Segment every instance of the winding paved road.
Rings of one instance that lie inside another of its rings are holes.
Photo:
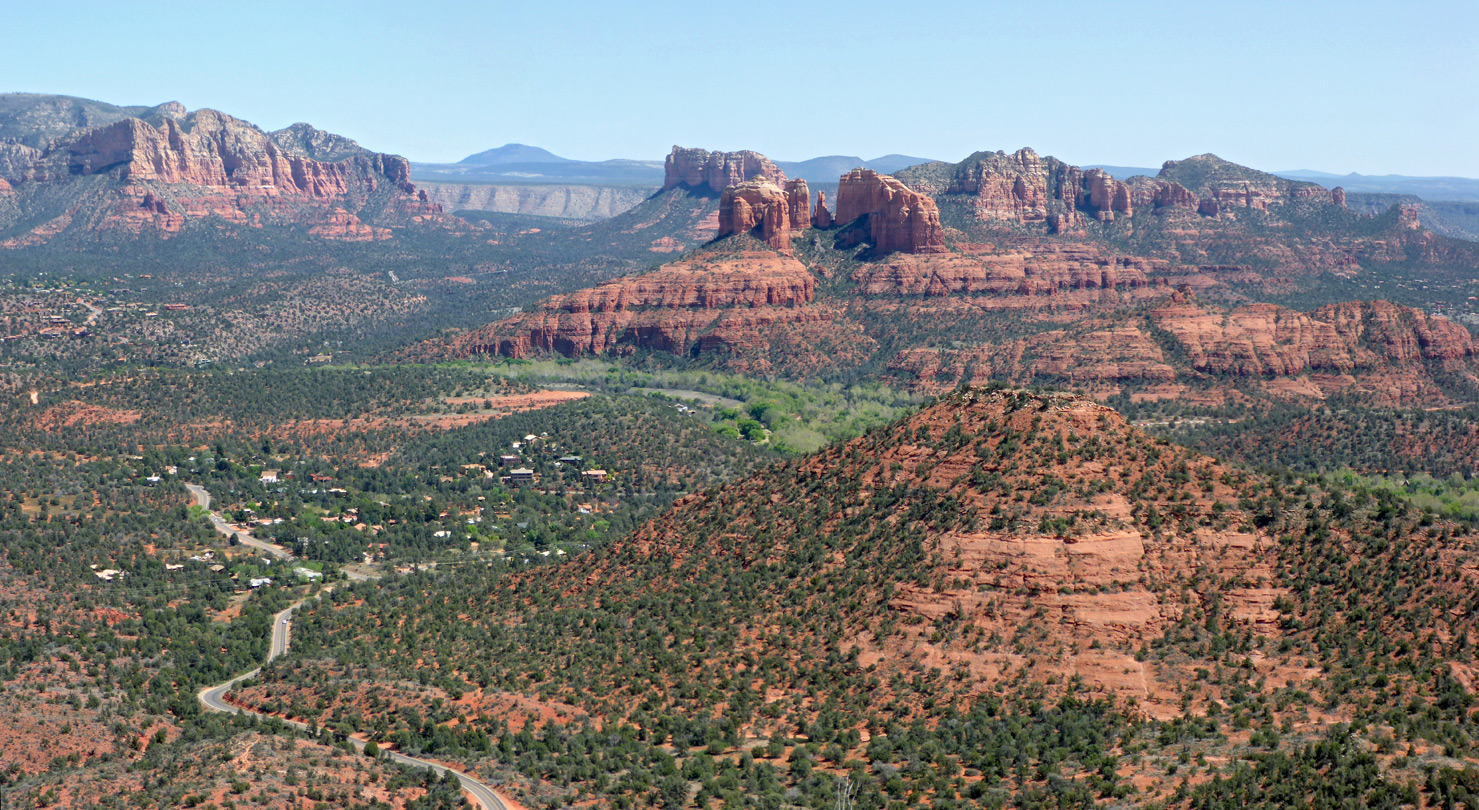
[[[395,762],[415,767],[428,768],[440,776],[450,771],[456,776],[465,792],[484,810],[510,810],[499,796],[486,785],[466,775],[436,763],[385,749],[382,755]],[[219,533],[229,538],[235,537],[241,543],[267,552],[283,560],[291,560],[295,557],[285,549],[257,539],[226,522],[218,513],[210,510],[211,496],[204,488],[196,484],[185,484],[197,504],[208,511],[212,524]],[[224,697],[241,682],[258,675],[259,667],[221,684],[205,688],[198,693],[198,698],[205,710],[234,714],[245,712],[264,718],[269,716],[227,703]],[[272,635],[267,662],[287,653],[292,612],[304,602],[300,601],[273,616]],[[308,730],[307,724],[278,718],[282,722],[300,730]],[[374,577],[345,571],[345,575],[353,579],[366,580]],[[362,752],[367,741],[351,738],[350,743]]]
[[[499,795],[487,785],[464,774],[436,763],[385,749],[381,755],[397,763],[414,767],[429,768],[439,776],[451,772],[456,776],[465,792],[484,810],[510,810]],[[203,689],[198,693],[198,698],[205,710],[232,714],[247,713],[265,719],[270,716],[229,704],[225,699],[226,694],[241,682],[258,675],[259,667],[221,684]],[[292,612],[303,603],[304,599],[274,615],[272,637],[267,662],[287,653]],[[277,718],[281,722],[300,730],[308,731],[308,726],[300,722]],[[350,737],[349,742],[358,750],[363,752],[366,741]]]
[[[210,510],[211,496],[204,488],[196,484],[184,484],[194,498],[197,504],[208,511],[211,522],[217,531],[228,538],[235,538],[242,544],[264,551],[282,560],[293,560],[295,555],[281,547],[252,537],[250,533],[229,524],[218,513]]]
[[[250,533],[230,524],[217,512],[210,509],[212,498],[208,491],[199,485],[186,483],[185,486],[199,506],[207,510],[210,519],[216,531],[229,539],[236,538],[241,544],[264,551],[284,561],[290,561],[296,559],[294,555],[283,547],[254,538]],[[368,581],[377,577],[346,568],[341,568],[341,572],[346,578],[357,581]]]

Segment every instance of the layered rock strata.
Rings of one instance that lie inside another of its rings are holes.
[[[85,211],[88,227],[173,233],[187,220],[211,216],[249,225],[262,225],[264,215],[276,221],[321,227],[320,236],[361,239],[377,235],[354,215],[376,193],[387,200],[383,215],[405,219],[438,217],[442,211],[410,182],[410,163],[401,157],[370,152],[345,139],[300,126],[281,136],[285,146],[252,125],[215,110],[146,119],[126,118],[61,137],[24,161],[7,164],[8,180],[20,192],[31,193],[48,186],[64,186],[82,177],[103,175],[117,182],[103,208]],[[334,148],[346,154],[334,161],[318,160],[302,152]],[[47,240],[56,233],[33,233],[16,244]]]
[[[957,351],[918,348],[901,352],[893,362],[894,371],[945,389],[968,370],[972,379],[1068,380],[1108,395],[1127,385],[1163,384],[1156,395],[1185,398],[1188,385],[1210,390],[1220,399],[1235,398],[1234,383],[1251,384],[1277,399],[1320,400],[1337,393],[1379,406],[1439,405],[1448,402],[1433,374],[1479,380],[1479,343],[1465,328],[1442,318],[1383,301],[1339,303],[1305,313],[1268,304],[1251,304],[1228,311],[1219,310],[1178,292],[1140,314],[1088,320],[1074,327],[999,344]]]
[[[975,213],[979,220],[1022,224],[1045,223],[1051,231],[1062,233],[1079,227],[1090,220],[1113,222],[1117,216],[1132,216],[1139,210],[1181,210],[1213,218],[1234,209],[1268,210],[1271,205],[1301,201],[1342,205],[1344,192],[1328,192],[1316,184],[1291,181],[1224,161],[1213,155],[1200,155],[1181,161],[1167,161],[1156,178],[1138,176],[1121,181],[1101,169],[1083,169],[1023,148],[1014,153],[979,152],[950,168],[943,192],[975,196]]]
[[[781,332],[821,330],[805,339],[824,347],[832,313],[812,306],[817,287],[814,277],[795,258],[762,251],[721,257],[702,257],[676,262],[644,275],[615,280],[584,291],[547,299],[536,312],[524,314],[464,335],[445,348],[446,356],[493,355],[524,357],[541,352],[553,352],[572,357],[650,350],[679,354],[722,352],[754,354]]]
[[[767,180],[782,186],[786,181],[784,172],[765,156],[749,150],[730,152],[711,152],[701,149],[674,146],[665,161],[665,177],[662,191],[681,186],[721,194],[725,188],[753,179]]]
[[[866,169],[855,169],[839,179],[836,224],[847,225],[863,219],[859,226],[864,228],[877,253],[901,252],[915,254],[945,252],[944,239],[937,206],[932,198],[909,188],[895,178]]]
[[[752,180],[727,187],[720,197],[718,239],[729,235],[755,232],[758,237],[777,250],[789,251],[793,224],[792,193],[767,180]],[[804,193],[805,185],[802,180],[801,188]]]

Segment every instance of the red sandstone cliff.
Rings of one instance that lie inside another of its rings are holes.
[[[718,238],[757,231],[757,236],[776,250],[790,251],[792,220],[790,195],[778,185],[767,180],[752,180],[725,188],[720,198]]]
[[[83,176],[105,175],[118,182],[104,210],[88,212],[87,225],[99,229],[174,232],[186,221],[212,215],[240,223],[259,224],[263,216],[285,222],[311,225],[319,235],[331,238],[379,238],[389,233],[363,226],[354,215],[373,194],[387,198],[386,215],[408,219],[440,216],[441,207],[426,200],[410,181],[410,165],[404,158],[359,149],[335,161],[322,161],[288,150],[251,124],[211,109],[146,121],[130,117],[106,125],[77,131],[53,142],[23,166],[12,166],[10,181],[22,192],[68,184]]]
[[[875,251],[881,254],[897,251],[907,253],[940,253],[945,251],[943,232],[936,203],[929,196],[908,188],[895,178],[866,169],[855,169],[840,178],[835,223],[846,225],[863,218]]]
[[[1104,395],[1138,387],[1146,398],[1175,398],[1214,402],[1241,397],[1240,388],[1259,390],[1276,399],[1314,402],[1338,393],[1372,405],[1408,407],[1449,403],[1433,373],[1456,373],[1479,381],[1479,343],[1461,325],[1385,301],[1341,303],[1304,313],[1269,304],[1251,304],[1225,312],[1178,293],[1142,313],[1087,320],[1068,328],[968,350],[909,349],[893,360],[894,370],[942,391],[969,368],[974,379],[1067,380]]]
[[[785,345],[790,362],[802,367],[833,362],[836,357],[862,359],[860,353],[874,345],[854,325],[833,323],[840,313],[836,307],[815,305],[816,281],[795,258],[765,251],[721,256],[701,256],[669,264],[648,274],[615,280],[581,292],[548,298],[539,309],[463,335],[450,343],[426,347],[423,352],[438,356],[464,356],[482,354],[522,357],[544,351],[573,357],[649,349],[683,355],[719,352],[731,356],[738,368],[771,371],[766,354],[773,347]]]
[[[719,225],[717,239],[733,234],[757,232],[757,236],[777,250],[790,252],[792,231],[805,230],[810,224],[810,192],[805,180],[786,181],[784,188],[770,181],[758,179],[727,187],[721,195],[718,216]]]
[[[786,181],[785,175],[768,157],[752,151],[711,152],[701,149],[674,146],[665,163],[665,177],[663,190],[684,186],[696,189],[706,189],[714,193],[722,193],[725,188],[753,179],[767,180],[782,186]]]
[[[1068,230],[1082,223],[1086,217],[1110,222],[1118,215],[1132,215],[1137,208],[1175,208],[1196,211],[1199,201],[1195,194],[1173,181],[1139,177],[1126,181],[1117,180],[1101,169],[1084,170],[1050,157],[1041,157],[1031,149],[1023,148],[1014,153],[977,153],[956,166],[945,189],[947,193],[974,194],[976,215],[980,220],[1024,223],[1047,222],[1054,231]]]

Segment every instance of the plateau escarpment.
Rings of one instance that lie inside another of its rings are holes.
[[[409,163],[403,158],[367,151],[350,140],[300,124],[270,135],[237,118],[209,109],[188,113],[174,108],[148,120],[128,116],[96,127],[74,130],[17,159],[14,153],[4,166],[7,183],[21,200],[7,225],[25,227],[27,218],[44,220],[3,243],[11,247],[41,244],[67,229],[174,234],[187,222],[211,217],[256,227],[268,222],[307,225],[319,235],[340,238],[385,238],[389,231],[362,223],[357,215],[373,210],[377,226],[438,218],[442,210],[411,183]],[[47,219],[48,205],[55,209],[58,199],[64,206]]]

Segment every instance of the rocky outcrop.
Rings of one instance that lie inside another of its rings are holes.
[[[1479,343],[1466,328],[1445,318],[1428,314],[1420,310],[1383,301],[1334,303],[1311,312],[1312,318],[1332,324],[1348,345],[1374,353],[1381,360],[1388,360],[1404,367],[1433,361],[1450,371],[1466,368],[1479,357]]]
[[[1304,313],[1269,304],[1252,304],[1226,311],[1177,292],[1140,314],[1124,314],[1081,321],[1078,325],[1021,339],[964,350],[911,349],[900,352],[891,365],[896,374],[922,382],[927,390],[948,390],[962,375],[976,381],[999,379],[1081,385],[1108,396],[1127,386],[1148,392],[1145,396],[1193,399],[1192,390],[1207,403],[1236,399],[1259,389],[1274,400],[1317,401],[1338,393],[1357,402],[1384,407],[1434,406],[1450,403],[1439,377],[1474,379],[1479,362],[1479,344],[1462,325],[1384,301],[1341,303]]]
[[[760,239],[777,250],[790,251],[792,213],[790,193],[774,183],[766,180],[752,180],[725,188],[720,198],[718,237],[755,232]]]
[[[203,109],[182,120],[166,119],[158,128],[138,119],[126,119],[104,127],[86,131],[48,153],[25,179],[42,181],[62,179],[66,176],[113,173],[126,182],[180,184],[235,190],[263,196],[286,194],[325,197],[372,191],[385,183],[413,195],[409,164],[403,157],[377,154],[359,155],[331,163],[289,154],[254,126],[216,111]]]
[[[1082,171],[1052,158],[1042,159],[1033,150],[1025,148],[1009,155],[1003,152],[973,154],[955,168],[946,193],[974,194],[976,216],[983,220],[1011,221],[1021,223],[1045,222],[1052,212],[1071,220],[1076,216],[1076,203],[1082,186]]]
[[[116,181],[110,201],[83,214],[92,229],[174,233],[184,221],[212,216],[239,223],[260,225],[263,221],[314,226],[326,238],[366,238],[367,228],[355,215],[373,197],[381,200],[378,216],[419,222],[438,217],[442,211],[410,182],[410,164],[402,157],[368,152],[351,141],[299,125],[269,136],[251,124],[211,109],[189,113],[159,107],[149,120],[127,117],[102,126],[76,131],[50,144],[22,166],[11,166],[11,182],[26,193],[42,186],[62,186],[83,177],[103,175]],[[347,156],[329,162],[310,155],[342,150]]]
[[[1214,216],[1238,209],[1268,211],[1270,206],[1299,201],[1332,204],[1332,196],[1322,187],[1312,183],[1289,180],[1227,161],[1211,154],[1202,154],[1179,161],[1167,161],[1163,165],[1157,179],[1179,183],[1194,192],[1201,200],[1199,207]]]
[[[306,123],[301,122],[268,134],[272,141],[289,154],[306,157],[319,161],[338,161],[352,156],[374,154],[352,139],[318,129]]]
[[[1038,298],[1037,302],[1020,301],[1012,308],[1071,307],[1068,295],[1076,291],[1130,291],[1154,286],[1154,277],[1166,271],[1166,263],[1129,256],[1103,254],[1091,248],[1065,245],[1044,247],[1038,251],[1005,253],[964,251],[956,253],[915,257],[901,256],[859,266],[851,276],[865,296],[902,296],[947,297],[1002,296],[1017,298]],[[999,308],[985,301],[972,301],[982,308]]]
[[[766,250],[682,260],[646,274],[615,280],[584,291],[547,299],[537,310],[465,334],[449,342],[423,346],[415,355],[423,357],[460,357],[479,355],[523,357],[549,352],[574,357],[650,350],[690,356],[718,353],[727,357],[733,367],[770,372],[768,354],[783,346],[788,370],[845,361],[858,361],[875,344],[853,324],[841,322],[838,308],[815,305],[816,280],[796,259]]]
[[[701,149],[674,146],[665,163],[665,176],[662,191],[681,186],[721,194],[725,188],[753,179],[763,179],[782,186],[786,181],[784,172],[765,156],[749,150],[730,152],[711,152]]]
[[[976,153],[952,169],[946,192],[974,195],[976,218],[985,221],[1002,221],[1020,224],[1047,223],[1053,232],[1071,231],[1089,219],[1110,223],[1118,216],[1132,216],[1137,209],[1155,210],[1168,208],[1196,211],[1199,201],[1195,194],[1176,182],[1137,176],[1126,181],[1117,180],[1102,169],[1083,170],[1052,157],[1042,157],[1026,147],[1015,152]]]
[[[1271,205],[1305,201],[1338,205],[1344,194],[1334,196],[1315,184],[1291,181],[1224,161],[1212,155],[1201,155],[1181,161],[1168,161],[1156,178],[1137,176],[1121,182],[1101,169],[1084,170],[1026,148],[1013,152],[980,152],[953,166],[937,165],[903,173],[903,179],[913,187],[937,185],[936,178],[945,173],[944,193],[973,195],[976,218],[982,221],[1021,224],[1045,223],[1052,233],[1072,232],[1090,220],[1113,222],[1117,216],[1132,216],[1138,211],[1195,211],[1206,217],[1216,217],[1234,209],[1268,210]]]
[[[1085,190],[1084,205],[1095,212],[1097,218],[1103,221],[1112,221],[1116,213],[1129,215],[1133,213],[1130,187],[1118,181],[1102,169],[1095,168],[1085,172],[1082,180]]]
[[[819,191],[817,202],[813,210],[811,223],[813,227],[821,229],[831,228],[833,225],[833,218],[826,204],[826,195],[824,191]]]
[[[862,220],[857,227],[864,228],[877,253],[901,252],[908,253],[939,253],[945,250],[938,209],[932,198],[909,188],[895,178],[866,169],[855,169],[839,179],[836,223],[846,225]]]
[[[787,180],[784,186],[787,199],[790,229],[794,231],[804,230],[811,225],[811,202],[809,186],[804,179]]]
[[[1347,208],[1347,201],[1346,192],[1343,187],[1336,187],[1331,190],[1331,200],[1333,205],[1342,208]]]

